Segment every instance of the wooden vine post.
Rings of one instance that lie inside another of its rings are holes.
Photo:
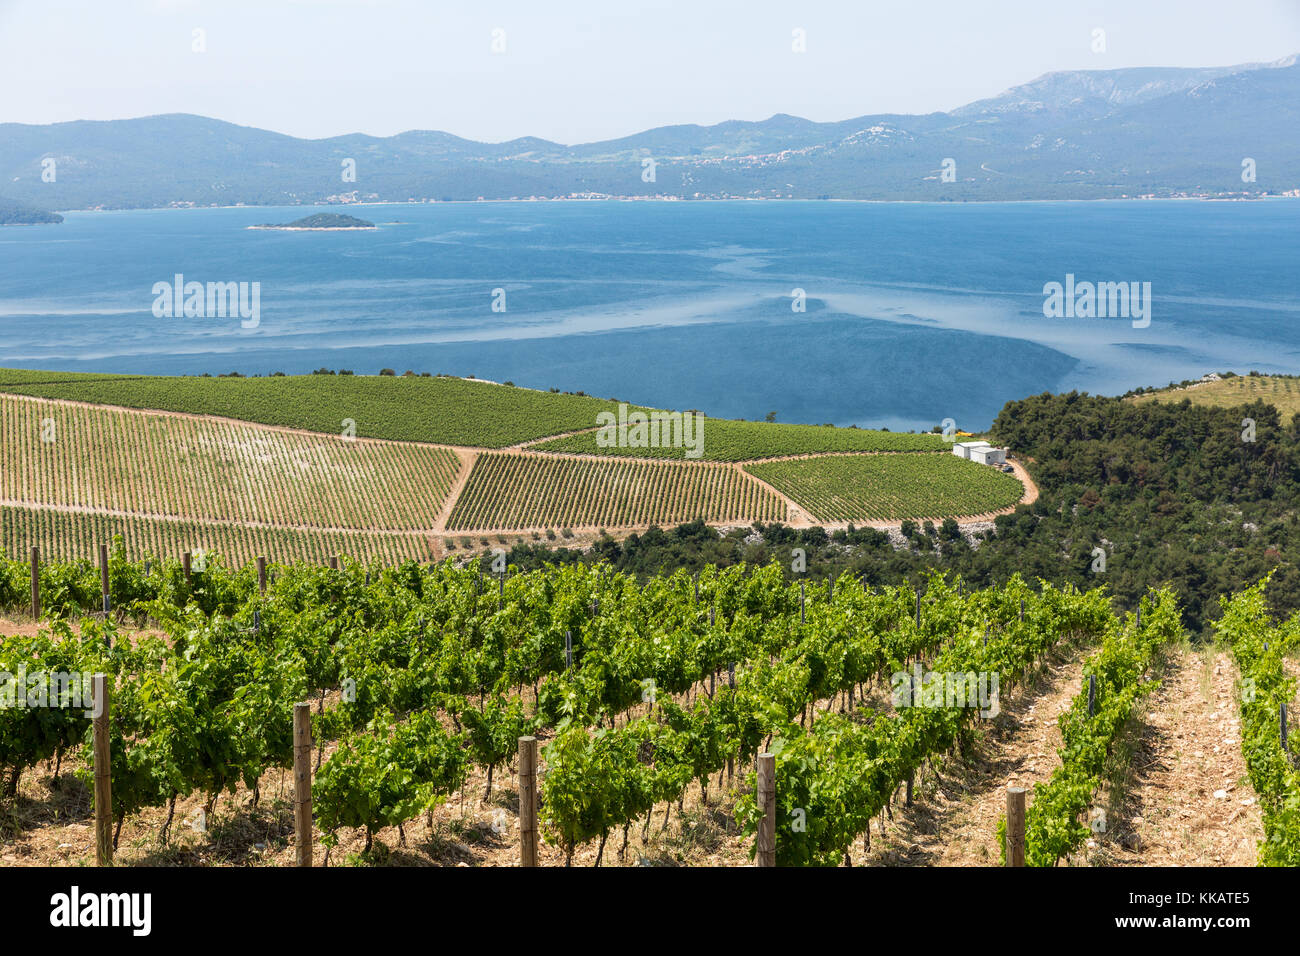
[[[311,727],[310,704],[303,702],[294,704],[293,725],[294,768],[294,810],[296,841],[296,865],[300,867],[312,867],[313,845],[311,782]]]
[[[266,560],[264,556],[258,556],[256,560],[258,584],[260,594],[265,594],[267,585],[267,581]]]
[[[113,860],[110,737],[110,709],[111,703],[106,674],[94,674],[92,687],[94,711],[93,726],[93,770],[96,847],[96,862],[98,866],[112,866]]]
[[[538,745],[536,737],[530,736],[519,737],[519,815],[520,837],[520,867],[538,867],[537,780],[536,776]]]
[[[1025,867],[1025,849],[1026,789],[1021,787],[1007,787],[1006,844],[1005,851],[1007,867]]]
[[[39,620],[41,613],[41,604],[39,574],[40,562],[39,547],[33,546],[31,550],[30,560],[31,564],[31,612],[34,620]]]
[[[776,867],[776,800],[775,777],[775,755],[768,753],[758,754],[757,787],[757,795],[758,807],[761,813],[757,836],[756,862],[759,867]]]
[[[99,546],[99,556],[103,611],[106,616],[110,613],[109,549],[107,543]]]

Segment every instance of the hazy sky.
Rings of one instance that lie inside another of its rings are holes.
[[[925,112],[952,108],[1055,70],[1158,66],[1204,66],[1271,60],[1300,51],[1300,0],[1211,0],[1092,2],[1057,0],[795,0],[131,0],[0,0],[0,121],[35,123],[190,112],[309,138],[357,131],[383,136],[409,129],[437,129],[492,142],[529,134],[570,144],[614,137],[660,125],[762,119],[780,111],[822,121],[880,112]],[[806,53],[792,51],[794,30],[805,30]],[[205,30],[206,52],[194,52],[194,30]],[[1105,30],[1105,52],[1093,51],[1095,29]],[[494,30],[504,31],[504,52],[493,52]]]

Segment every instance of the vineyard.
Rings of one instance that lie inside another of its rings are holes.
[[[1156,687],[1149,674],[1168,645],[1184,638],[1178,610],[1170,592],[1162,592],[1157,602],[1145,602],[1131,620],[1112,624],[1098,650],[1084,665],[1085,688],[1060,719],[1063,743],[1061,764],[1046,784],[1037,788],[1025,822],[1024,856],[1029,866],[1053,866],[1079,848],[1094,832],[1085,820],[1095,793],[1100,789],[1106,760],[1135,714],[1139,701]],[[1005,848],[1005,819],[999,826],[1000,844]],[[1145,624],[1141,618],[1144,610],[1148,613]]]
[[[407,443],[382,443],[286,432],[228,421],[147,414],[1,396],[0,434],[8,436],[5,467],[0,470],[0,498],[64,508],[122,512],[136,515],[182,517],[198,522],[290,524],[303,527],[360,530],[413,530],[431,527],[460,466],[456,455],[448,449]]]
[[[1128,400],[1136,402],[1156,401],[1174,403],[1186,400],[1198,405],[1207,405],[1219,408],[1230,408],[1261,401],[1275,407],[1286,421],[1300,411],[1300,378],[1289,375],[1252,375],[1231,376],[1182,388],[1170,388],[1133,396]]]
[[[702,460],[736,462],[793,455],[840,452],[907,452],[948,451],[949,447],[940,436],[824,426],[740,421],[706,418],[702,425]],[[586,431],[538,443],[532,447],[540,451],[686,460],[688,449],[661,443],[659,447],[602,446],[595,431]]]
[[[1163,648],[1184,637],[1172,592],[1153,593],[1135,614],[1116,617],[1104,592],[1029,586],[1019,579],[980,592],[935,575],[922,587],[867,588],[853,578],[792,583],[779,565],[654,576],[643,583],[605,567],[569,567],[484,578],[481,568],[345,563],[338,571],[291,564],[272,567],[263,592],[253,567],[228,570],[217,560],[189,575],[173,560],[144,567],[125,559],[119,542],[108,564],[111,616],[82,616],[102,604],[97,568],[47,565],[40,570],[48,624],[0,643],[0,668],[11,673],[104,673],[110,682],[111,821],[118,834],[130,818],[133,843],[166,853],[179,804],[210,817],[223,794],[236,817],[261,814],[272,837],[288,849],[290,828],[278,774],[292,766],[309,767],[311,811],[322,863],[345,845],[373,864],[406,843],[408,831],[434,832],[472,777],[493,817],[489,840],[512,841],[520,804],[491,794],[533,779],[514,776],[520,737],[540,740],[536,795],[544,861],[609,863],[643,858],[676,811],[683,828],[687,792],[701,813],[724,814],[758,860],[783,865],[837,865],[868,849],[874,826],[912,803],[913,787],[951,756],[969,749],[1003,697],[1031,679],[1044,655],[1095,642],[1079,697],[1062,718],[1061,765],[1033,799],[1023,839],[1028,863],[1049,866],[1078,848],[1101,763],[1153,684],[1147,677]],[[1269,817],[1261,862],[1296,864],[1298,779],[1278,735],[1278,707],[1294,693],[1276,663],[1300,630],[1295,622],[1270,630],[1255,591],[1226,603],[1225,626],[1251,680],[1244,747]],[[0,706],[0,768],[9,801],[33,775],[55,790],[90,779],[94,756],[88,717],[64,687],[39,710]],[[0,563],[0,607],[20,607],[27,599],[27,565]],[[299,701],[312,701],[310,758],[295,764],[293,714]],[[127,637],[129,621],[147,619],[152,630]],[[955,694],[943,675],[957,675],[971,692]],[[992,695],[973,691],[977,679],[992,682]]]
[[[805,458],[745,465],[747,471],[779,490],[822,522],[873,521],[971,516],[1014,506],[1024,494],[1024,486],[1014,476],[949,455],[848,455]]]
[[[623,532],[695,521],[734,526],[786,521],[796,526],[974,515],[1012,506],[1021,498],[1021,482],[940,453],[946,446],[940,436],[708,419],[703,460],[672,460],[683,448],[600,448],[590,426],[610,402],[450,378],[332,375],[257,378],[171,378],[0,370],[0,537],[14,554],[38,544],[49,557],[76,560],[107,536],[122,533],[134,558],[208,549],[244,562],[260,554],[291,562],[339,552],[388,561],[437,559],[470,543],[453,535]],[[567,430],[571,433],[538,446],[499,450],[504,444],[525,444]],[[793,460],[779,457],[811,450],[826,456]]]
[[[1259,861],[1265,865],[1300,866],[1300,775],[1288,742],[1288,707],[1295,703],[1297,679],[1286,672],[1285,657],[1300,648],[1300,612],[1278,626],[1270,622],[1264,595],[1267,578],[1242,594],[1221,598],[1223,615],[1217,625],[1220,638],[1228,643],[1237,663],[1241,681],[1242,750],[1252,784],[1262,803],[1265,838]]]
[[[206,551],[219,553],[243,564],[262,554],[284,562],[323,563],[330,554],[354,554],[361,559],[396,564],[408,559],[430,560],[437,556],[431,536],[419,533],[370,533],[362,531],[334,531],[245,526],[154,518],[54,511],[47,508],[0,506],[0,551],[11,556],[26,553],[32,545],[40,548],[43,555],[71,562],[92,555],[97,544],[122,535],[135,561]]]
[[[558,394],[451,377],[320,375],[244,378],[172,377],[101,375],[0,369],[0,392],[107,405],[217,416],[338,436],[346,419],[354,422],[357,436],[401,441],[497,448],[592,426],[598,413],[618,407],[609,401],[583,396]]]
[[[731,466],[690,463],[597,460],[529,454],[487,453],[480,455],[447,523],[449,531],[482,528],[535,529],[575,527],[613,527],[681,523],[701,518],[712,523],[784,520],[787,511],[779,498]]]

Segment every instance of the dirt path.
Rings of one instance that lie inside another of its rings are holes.
[[[440,532],[444,531],[453,509],[461,494],[477,461],[479,453],[476,449],[462,449],[458,448],[454,450],[459,462],[459,466],[457,474],[435,518],[434,530]]]
[[[748,472],[738,463],[732,463],[731,467],[745,479],[756,484],[774,496],[785,505],[786,513],[783,523],[791,527],[805,528],[814,526],[816,521],[812,514],[801,506],[790,497],[759,477]]]
[[[940,781],[927,772],[911,810],[895,807],[893,820],[886,822],[882,839],[878,820],[873,826],[871,851],[864,854],[860,842],[853,848],[853,865],[948,866],[999,866],[1000,850],[996,835],[997,821],[1005,811],[1007,786],[1031,787],[1048,779],[1059,764],[1057,752],[1061,742],[1057,720],[1080,690],[1085,649],[1074,647],[1054,652],[1034,681],[1002,697],[1001,712],[965,760],[946,760],[939,770]]]
[[[599,431],[601,426],[596,425],[586,428],[530,439],[503,448],[502,451],[515,451],[529,449],[541,444],[592,432]]]
[[[1160,688],[1149,699],[1145,728],[1135,750],[1122,797],[1122,812],[1101,844],[1108,865],[1173,866],[1254,866],[1257,854],[1256,843],[1263,835],[1260,812],[1241,751],[1240,719],[1236,667],[1227,651],[1211,649],[1188,650],[1171,659]]]

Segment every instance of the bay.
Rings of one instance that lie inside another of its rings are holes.
[[[514,202],[350,206],[346,211],[381,226],[366,232],[274,232],[246,228],[339,207],[229,208],[66,213],[63,225],[0,229],[0,366],[158,374],[307,372],[323,366],[373,374],[383,368],[467,375],[730,417],[927,430],[948,417],[966,429],[986,428],[1006,401],[1039,392],[1075,389],[1111,394],[1222,370],[1296,372],[1300,355],[1300,201],[1254,202],[933,203],[751,202]],[[156,318],[153,287],[180,274],[189,282],[260,282],[260,317],[256,328],[242,328],[239,318]],[[1151,325],[1136,329],[1128,318],[1044,318],[1044,283],[1078,281],[1152,283]],[[806,311],[793,311],[800,289]]]

